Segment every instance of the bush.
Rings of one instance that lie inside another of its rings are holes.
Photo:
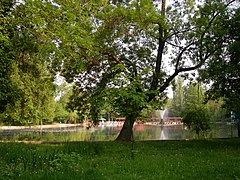
[[[210,117],[207,109],[202,106],[197,106],[192,109],[186,110],[183,114],[183,123],[190,129],[194,131],[195,131],[198,136],[205,136],[207,132],[210,128]]]

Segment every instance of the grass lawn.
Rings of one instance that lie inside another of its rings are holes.
[[[197,140],[189,141],[157,141],[135,142],[133,151],[131,143],[99,142],[73,142],[58,144],[35,144],[13,143],[0,143],[0,179],[50,179],[63,180],[76,179],[82,179],[86,180],[93,179],[111,179],[115,180],[128,179],[151,179],[155,180],[160,179],[167,179],[171,180],[178,179],[202,179],[206,180],[219,179],[233,179],[240,180],[240,139],[234,139]]]

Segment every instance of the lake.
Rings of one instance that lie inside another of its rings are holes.
[[[117,136],[121,130],[121,126],[97,126],[88,129],[85,127],[71,127],[59,128],[36,130],[29,128],[20,130],[0,130],[0,140],[5,141],[41,141],[60,141],[64,142],[69,141],[105,141],[114,140]],[[195,134],[182,125],[152,125],[138,124],[134,126],[134,140],[177,140],[192,139],[197,138]],[[216,138],[224,138],[237,137],[237,128],[236,124],[219,123],[214,125],[215,127],[209,133],[209,137]]]

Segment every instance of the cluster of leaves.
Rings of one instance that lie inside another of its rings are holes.
[[[202,136],[206,135],[207,130],[211,129],[210,128],[210,126],[209,122],[210,116],[207,108],[203,106],[194,106],[193,108],[185,110],[184,112],[183,123],[190,129],[194,131],[195,131],[198,136],[200,135]]]

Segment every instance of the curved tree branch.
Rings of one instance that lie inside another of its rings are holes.
[[[107,52],[103,54],[107,55],[115,60],[118,64],[122,64],[123,66],[123,62],[115,55],[109,52]]]

